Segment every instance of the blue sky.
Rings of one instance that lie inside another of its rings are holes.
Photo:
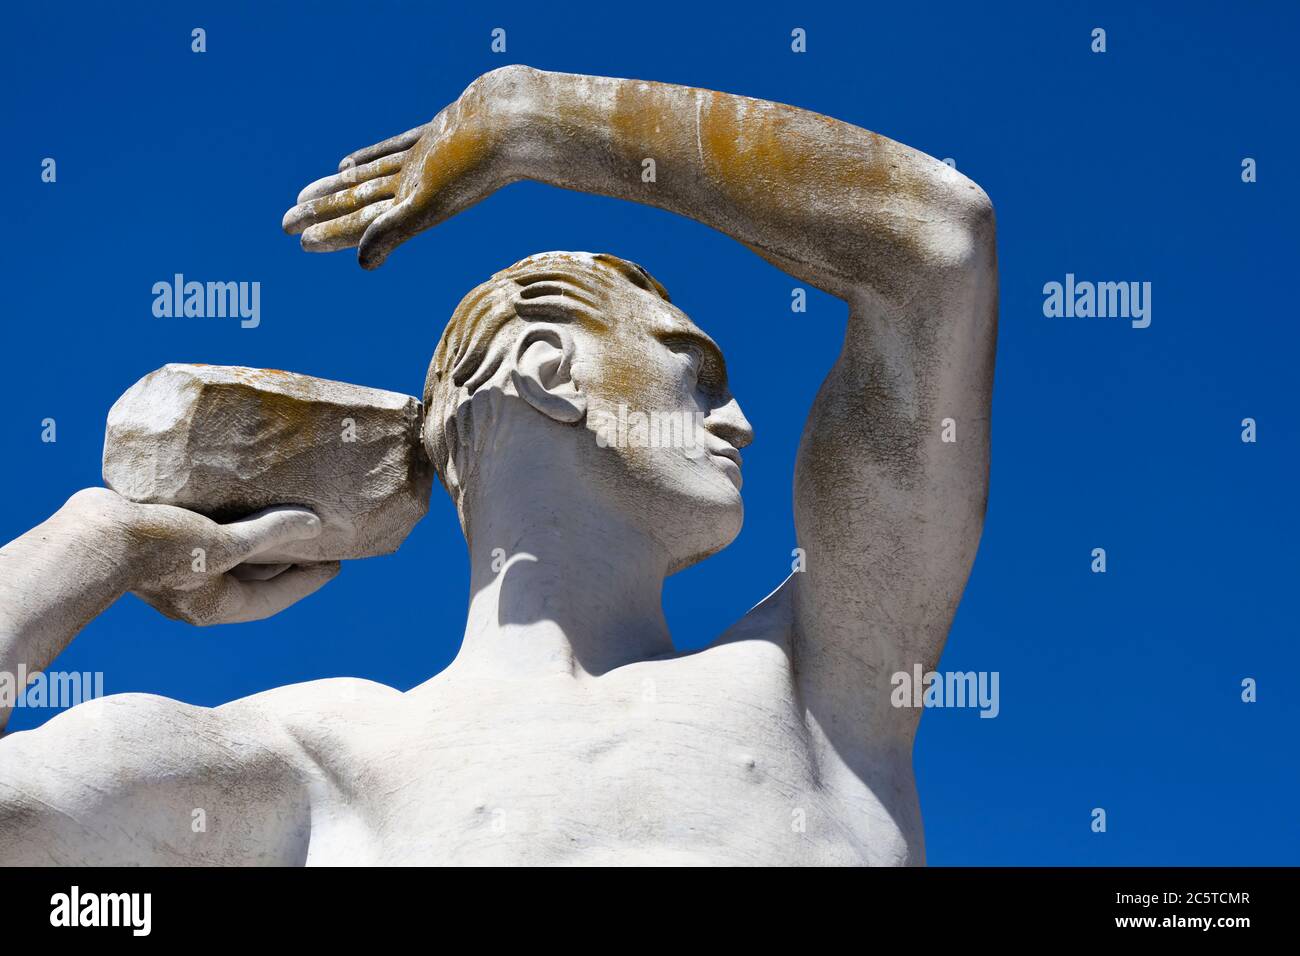
[[[557,16],[553,5],[311,4],[30,5],[9,11],[0,50],[8,207],[3,235],[8,317],[0,344],[0,539],[9,540],[46,518],[77,488],[98,484],[106,410],[135,379],[170,360],[273,367],[416,394],[443,322],[464,292],[495,270],[541,249],[605,250],[644,264],[726,351],[734,389],[759,436],[746,454],[746,527],[732,548],[667,583],[667,615],[681,647],[704,645],[785,577],[793,543],[790,492],[794,451],[809,405],[841,342],[846,307],[813,290],[804,315],[789,311],[792,280],[722,235],[662,210],[519,183],[399,250],[381,271],[365,274],[350,253],[309,257],[278,226],[298,190],[354,149],[428,120],[478,74],[504,64],[685,83],[787,102],[867,127],[955,164],[986,189],[998,209],[1001,298],[991,492],[983,541],[941,668],[1000,672],[1001,715],[982,721],[974,710],[931,710],[923,720],[915,754],[931,864],[1298,864],[1295,625],[1297,420],[1295,267],[1297,214],[1294,40],[1300,17],[1294,4],[938,4],[823,10],[811,4],[747,4],[727,13],[696,4],[607,5]],[[284,683],[349,674],[410,688],[455,655],[468,594],[464,548],[452,508],[438,489],[430,513],[397,555],[350,564],[327,589],[271,621],[204,631],[166,620],[129,595],[86,629],[58,663],[61,670],[103,670],[108,691],[146,691],[211,705]],[[155,319],[150,288],[178,272],[199,280],[260,281],[262,322],[255,330],[229,320]],[[1152,283],[1152,323],[1043,316],[1043,285],[1065,278]],[[49,711],[18,711],[10,728],[34,727]],[[191,28],[207,29],[208,53],[190,52]],[[489,52],[492,28],[507,29],[507,54]],[[1107,833],[1090,832],[1091,808],[1107,809]],[[1107,549],[1107,574],[1089,572],[1094,547]],[[808,53],[790,52],[792,28],[807,30]],[[1241,182],[1242,158],[1258,160],[1258,183]],[[1107,29],[1107,53],[1090,52],[1092,28]],[[57,183],[40,182],[42,158],[57,159]],[[1258,680],[1258,702],[1240,701],[1242,678]],[[39,441],[44,417],[57,419],[58,442]],[[1242,418],[1258,421],[1258,442],[1240,441]]]

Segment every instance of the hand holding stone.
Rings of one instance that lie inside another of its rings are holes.
[[[260,555],[280,550],[293,543],[313,539],[321,533],[321,521],[309,509],[288,506],[271,508],[223,525],[182,507],[130,502],[111,490],[95,487],[75,494],[65,509],[94,526],[104,547],[117,553],[127,575],[125,586],[166,616],[198,625],[244,622],[270,617],[319,589],[338,572],[339,562],[267,565],[254,563]]]

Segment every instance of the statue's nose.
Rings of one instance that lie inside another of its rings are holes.
[[[711,433],[723,439],[738,450],[752,443],[754,436],[753,428],[741,410],[738,401],[729,395],[727,402],[712,409],[706,417],[704,423],[704,428]]]

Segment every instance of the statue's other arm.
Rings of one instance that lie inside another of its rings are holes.
[[[320,535],[320,520],[306,508],[276,507],[224,526],[183,508],[131,503],[105,488],[78,491],[54,516],[0,549],[0,674],[9,675],[0,704],[0,732],[10,716],[14,675],[36,676],[58,656],[82,628],[126,592],[133,591],[168,616],[201,625],[255,620],[273,615],[318,589],[338,572],[337,562],[298,566],[242,565],[263,551]]]
[[[301,775],[281,755],[293,749],[276,743],[284,735],[255,710],[235,704],[214,711],[148,695],[124,694],[78,704],[35,730],[0,736],[0,865],[299,861],[303,853]],[[0,666],[5,694],[0,703],[0,732],[11,713],[20,673],[31,677],[48,667],[84,626],[130,589],[170,616],[202,625],[267,617],[319,588],[337,572],[337,564],[298,567],[238,566],[261,551],[319,535],[319,519],[303,508],[276,508],[224,526],[181,508],[130,503],[104,488],[79,491],[53,517],[0,549]],[[267,809],[241,823],[230,807]],[[225,814],[199,828],[196,811],[217,814]],[[194,548],[204,550],[203,570],[196,570]]]
[[[691,217],[731,235],[798,279],[845,299],[851,311],[843,349],[816,399],[799,451],[795,485],[795,526],[808,565],[790,583],[796,665],[804,700],[839,750],[870,737],[910,741],[918,712],[890,708],[891,673],[931,668],[939,655],[978,543],[985,508],[997,293],[993,212],[986,194],[954,169],[878,134],[794,107],[688,87],[508,67],[481,77],[428,125],[345,158],[344,172],[309,186],[284,221],[312,252],[358,246],[361,265],[373,269],[399,244],[514,180],[526,179],[643,202]],[[771,333],[776,357],[781,336],[795,334],[788,323]],[[647,159],[655,162],[654,182],[642,181]]]

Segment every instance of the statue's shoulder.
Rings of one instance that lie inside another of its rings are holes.
[[[56,715],[40,726],[31,730],[12,732],[4,738],[4,754],[9,755],[28,747],[46,755],[67,753],[84,754],[97,760],[106,759],[104,754],[119,746],[131,753],[149,755],[155,750],[162,750],[180,734],[210,731],[213,721],[213,710],[157,695],[142,693],[124,693],[92,698]]]
[[[399,702],[404,695],[391,687],[360,678],[331,678],[278,687],[210,708],[150,693],[121,693],[88,700],[51,719],[39,730],[49,738],[71,737],[91,739],[104,732],[116,738],[171,740],[193,734],[235,736],[250,742],[274,736],[274,727],[292,718],[325,718],[335,715],[344,716],[356,706],[381,706],[386,702]]]
[[[339,677],[286,685],[233,701],[217,709],[221,713],[250,717],[293,730],[320,728],[356,721],[359,713],[375,713],[401,704],[405,695],[392,687],[362,678]]]
[[[123,693],[92,699],[63,712],[36,729],[7,735],[0,750],[0,778],[7,759],[30,768],[38,767],[59,785],[88,780],[105,790],[181,780],[216,781],[227,775],[278,774],[287,766],[285,755],[292,752],[291,741],[278,722],[259,708],[240,702],[213,708],[146,693]]]

